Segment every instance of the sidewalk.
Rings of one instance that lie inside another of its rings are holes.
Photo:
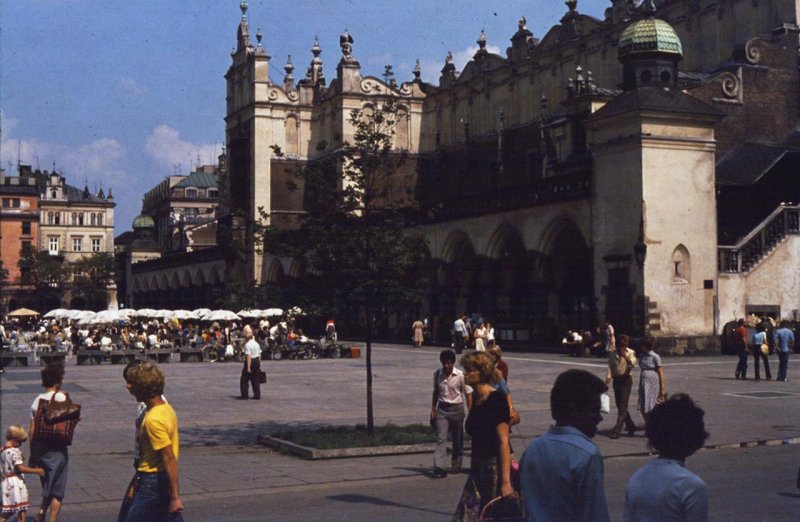
[[[162,366],[168,379],[165,394],[179,416],[181,443],[180,464],[182,492],[186,499],[240,496],[288,487],[418,476],[430,468],[432,454],[417,454],[310,461],[280,454],[256,443],[257,436],[295,425],[352,424],[365,422],[365,375],[363,358],[266,362],[270,382],[259,401],[236,401],[241,365],[233,363],[170,363]],[[668,393],[687,392],[705,409],[710,446],[795,443],[800,440],[800,410],[793,405],[800,392],[800,379],[794,380],[790,361],[789,382],[734,380],[735,356],[663,358]],[[136,405],[122,383],[122,366],[75,366],[68,362],[64,387],[83,408],[83,419],[76,431],[76,442],[70,450],[70,470],[65,515],[118,503],[132,473],[133,421]],[[416,348],[378,344],[373,350],[375,424],[427,423],[433,372],[438,365],[439,348]],[[602,359],[575,359],[553,354],[510,354],[505,357],[510,367],[509,383],[523,423],[513,428],[512,443],[518,457],[531,439],[546,431],[551,423],[549,412],[549,390],[557,374],[571,367],[582,367],[603,377],[606,369]],[[15,422],[28,426],[30,402],[40,389],[38,368],[10,368],[0,377],[2,429]],[[606,459],[648,452],[642,432],[615,440],[608,438],[616,413],[612,407],[595,440]],[[37,481],[28,479],[32,500],[40,495]],[[632,413],[637,424],[641,420],[632,397]],[[26,457],[30,447],[22,446]]]

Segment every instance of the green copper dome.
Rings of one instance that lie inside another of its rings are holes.
[[[151,229],[155,228],[155,223],[152,217],[147,215],[143,214],[136,217],[133,221],[133,225],[132,225],[134,229],[147,229],[147,228]]]
[[[621,60],[629,56],[644,53],[660,53],[676,55],[682,57],[682,46],[679,38],[670,24],[660,19],[649,17],[640,20],[630,25],[623,31],[618,44],[618,58]]]

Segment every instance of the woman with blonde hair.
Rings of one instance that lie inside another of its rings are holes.
[[[493,359],[483,352],[473,352],[462,357],[460,363],[463,368],[467,384],[473,388],[473,404],[466,421],[465,431],[472,437],[472,455],[470,472],[453,520],[464,521],[478,520],[482,509],[489,501],[498,496],[509,497],[515,494],[511,481],[511,453],[509,440],[510,414],[508,402],[505,396],[494,388],[502,377],[499,371],[495,369]]]

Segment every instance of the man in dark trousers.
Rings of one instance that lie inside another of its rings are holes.
[[[248,324],[244,329],[244,333],[246,341],[244,348],[244,364],[240,380],[240,399],[244,400],[248,399],[248,383],[252,387],[254,400],[260,400],[260,366],[261,348],[259,344],[255,339],[251,328]]]

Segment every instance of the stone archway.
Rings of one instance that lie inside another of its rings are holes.
[[[597,314],[594,296],[594,285],[593,264],[591,252],[578,226],[570,219],[560,219],[552,224],[545,235],[542,245],[542,251],[546,256],[538,271],[538,290],[545,292],[546,300],[547,317],[556,338],[569,329],[591,329],[596,320]]]

